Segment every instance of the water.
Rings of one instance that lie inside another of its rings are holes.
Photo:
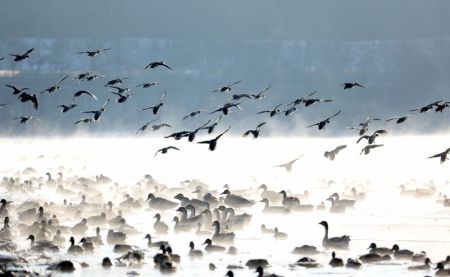
[[[154,240],[169,240],[176,254],[181,254],[181,261],[174,276],[224,276],[228,264],[244,266],[249,258],[267,258],[271,266],[267,271],[286,276],[334,274],[348,276],[397,276],[407,274],[421,277],[429,272],[408,272],[406,267],[414,263],[396,260],[382,265],[364,265],[361,270],[328,267],[330,250],[314,257],[324,266],[317,269],[306,269],[288,266],[303,256],[290,253],[295,247],[305,244],[314,245],[322,249],[323,228],[317,223],[326,219],[330,225],[330,236],[350,235],[352,240],[348,251],[337,251],[337,256],[345,260],[349,257],[354,258],[364,253],[371,242],[376,242],[378,246],[391,246],[396,243],[405,248],[419,252],[424,249],[433,262],[437,262],[449,254],[450,244],[448,237],[450,226],[449,209],[436,202],[437,195],[421,199],[401,196],[399,185],[406,184],[408,190],[418,187],[425,188],[433,184],[438,192],[449,193],[450,172],[447,163],[439,164],[438,159],[424,159],[448,148],[448,136],[403,136],[378,138],[383,147],[376,149],[367,156],[358,154],[362,147],[354,138],[277,138],[252,140],[225,137],[220,140],[216,151],[210,153],[206,146],[144,137],[140,138],[1,139],[0,148],[2,166],[0,172],[5,177],[32,166],[42,178],[47,171],[55,175],[61,171],[66,177],[75,175],[89,177],[103,173],[118,182],[118,187],[102,186],[98,188],[103,194],[103,202],[111,200],[115,203],[122,201],[125,192],[143,200],[150,191],[142,191],[137,183],[146,174],[151,174],[155,180],[170,187],[179,187],[181,181],[198,178],[220,193],[224,184],[229,184],[231,191],[249,188],[255,190],[263,182],[272,190],[285,189],[297,195],[309,190],[311,196],[304,203],[318,204],[334,192],[341,193],[352,186],[367,193],[366,199],[342,215],[321,211],[273,216],[262,215],[263,203],[258,203],[250,210],[238,211],[254,214],[250,224],[244,231],[237,231],[234,246],[238,248],[238,255],[220,254],[207,254],[200,260],[191,260],[187,257],[189,241],[193,240],[197,249],[204,249],[201,245],[207,237],[198,237],[190,233],[178,235],[171,232],[166,236],[155,236]],[[111,246],[106,245],[97,249],[94,254],[74,258],[65,254],[51,255],[52,259],[71,259],[90,264],[88,268],[77,270],[74,275],[99,276],[124,275],[132,269],[144,276],[161,274],[153,265],[152,257],[158,251],[146,250],[146,262],[140,267],[114,267],[109,270],[102,270],[100,263],[105,256],[113,258],[120,256],[111,252]],[[143,233],[130,237],[126,242],[146,249],[145,233],[153,233],[154,212],[146,206],[137,211],[124,212],[128,223]],[[1,190],[2,198],[10,199],[17,203],[27,200],[52,201],[59,204],[66,198],[71,202],[78,203],[81,199],[79,192],[69,197],[58,195],[44,187],[29,194]],[[276,240],[270,235],[261,234],[259,226],[263,223],[272,228],[276,226],[290,237],[283,241]],[[332,163],[323,157],[323,152],[342,144],[348,145]],[[290,173],[273,166],[291,160],[303,154]],[[156,150],[172,144],[182,149],[154,157]],[[256,276],[252,269],[234,270],[236,276]],[[79,219],[64,218],[60,213],[61,225],[73,226]],[[41,260],[28,266],[45,274]],[[170,222],[176,212],[163,213],[163,221],[173,226]],[[16,240],[23,249],[27,248],[29,242],[20,237]],[[215,271],[208,271],[210,261],[218,267]],[[17,220],[13,215],[11,225],[16,228]],[[88,235],[93,235],[95,227],[91,226]],[[259,192],[252,197],[259,201]],[[102,230],[102,236],[106,238],[106,230]]]

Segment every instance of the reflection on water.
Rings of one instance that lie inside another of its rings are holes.
[[[357,271],[344,268],[334,269],[328,266],[330,250],[314,257],[325,266],[317,269],[305,269],[288,266],[303,256],[290,254],[294,247],[306,244],[318,246],[322,250],[321,243],[324,228],[317,223],[326,219],[330,225],[330,236],[351,235],[350,250],[337,251],[337,255],[345,260],[366,253],[370,242],[375,242],[380,246],[391,247],[394,243],[417,252],[425,250],[432,261],[442,260],[449,254],[450,242],[448,238],[450,223],[449,209],[436,201],[439,192],[450,194],[448,183],[450,179],[449,163],[439,164],[439,160],[425,158],[442,151],[448,147],[448,136],[416,137],[383,137],[384,146],[376,149],[367,156],[359,154],[363,145],[357,144],[353,138],[324,139],[318,138],[263,139],[253,140],[226,138],[220,140],[216,151],[210,153],[206,146],[166,140],[143,138],[136,139],[114,138],[89,139],[85,138],[63,139],[1,139],[1,176],[8,176],[32,166],[42,178],[47,171],[55,175],[61,171],[66,176],[84,176],[89,177],[103,173],[118,182],[117,187],[101,186],[104,201],[112,200],[118,204],[126,192],[144,200],[149,191],[140,191],[137,183],[145,174],[149,174],[160,183],[172,187],[178,187],[183,180],[198,178],[220,193],[224,184],[229,184],[231,191],[250,188],[254,191],[252,198],[259,201],[260,197],[256,188],[263,183],[275,192],[284,189],[296,195],[309,191],[309,198],[301,203],[317,205],[334,192],[342,193],[354,187],[366,194],[366,200],[358,202],[344,214],[332,214],[327,211],[315,211],[311,213],[293,213],[285,215],[266,215],[261,212],[264,205],[258,202],[253,208],[244,212],[253,214],[251,223],[244,231],[237,231],[234,246],[238,248],[238,255],[220,254],[207,254],[201,259],[192,261],[187,257],[189,241],[193,240],[197,248],[204,249],[201,245],[206,238],[189,234],[158,236],[155,240],[169,240],[173,246],[174,251],[183,257],[175,276],[190,276],[194,274],[213,276],[224,276],[228,264],[243,265],[249,258],[267,258],[271,266],[268,271],[287,276],[335,273],[356,276],[376,276],[382,274],[397,276],[406,273],[409,262],[395,260],[385,265],[364,265],[362,270]],[[109,270],[103,270],[100,265],[103,256],[116,257],[109,246],[102,246],[93,254],[73,259],[87,262],[91,266],[75,274],[92,275],[124,275],[131,268],[115,267]],[[145,233],[153,232],[154,212],[146,207],[137,211],[126,213],[127,223],[139,229],[143,233],[129,238],[128,243],[146,248]],[[1,188],[2,198],[10,199],[17,203],[32,199],[62,203],[64,197],[75,204],[80,201],[79,193],[66,197],[52,193],[45,186],[31,195],[19,194]],[[430,197],[418,198],[401,196],[400,184],[405,184],[408,189],[436,187],[436,193]],[[145,276],[161,274],[158,270],[154,270],[152,257],[157,251],[148,249],[146,264],[132,269]],[[271,235],[262,235],[259,226],[263,223],[270,227],[277,227],[289,236],[286,241],[275,240]],[[323,152],[342,144],[348,145],[333,162],[323,158]],[[291,160],[303,154],[304,156],[295,163],[291,173],[274,166]],[[172,144],[182,149],[154,157],[156,150]],[[251,270],[235,270],[235,276],[257,276]],[[177,212],[172,211],[163,214],[163,220],[168,224]],[[217,270],[211,273],[207,267],[210,262],[216,264]],[[25,249],[29,242],[21,238],[16,241]],[[66,220],[63,225],[71,226],[80,219]],[[95,226],[91,228],[88,233],[93,236]],[[424,276],[422,272],[409,275]],[[102,235],[107,236],[104,229]],[[174,196],[167,193],[166,197]]]

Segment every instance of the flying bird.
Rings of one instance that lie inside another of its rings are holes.
[[[246,98],[250,99],[253,97],[249,94],[233,94],[231,97],[232,100],[235,101],[240,100],[242,98]]]
[[[356,82],[353,83],[344,83],[340,85],[345,87],[343,88],[346,89],[350,89],[354,87],[360,87],[364,88],[366,87]]]
[[[324,153],[324,157],[327,158],[332,161],[335,159],[339,152],[347,147],[347,145],[341,145],[339,146],[338,146],[334,149],[330,151],[325,151]]]
[[[120,87],[111,85],[111,86],[108,87],[118,90],[117,91],[117,93],[122,94],[130,90],[130,88],[126,87]]]
[[[218,140],[219,140],[221,136],[222,136],[230,130],[231,126],[229,126],[226,130],[213,139],[204,141],[196,142],[199,144],[208,144],[208,147],[210,151],[214,151],[216,149]]]
[[[238,80],[240,81],[237,81],[233,83],[226,85],[223,86],[214,90],[213,92],[225,92],[227,93],[231,91],[232,90],[232,86],[233,86],[241,82],[243,80]]]
[[[405,115],[405,116],[390,118],[386,120],[386,122],[393,121],[394,121],[398,124],[402,123],[408,120],[409,117],[413,117],[415,115]]]
[[[450,152],[450,148],[447,148],[446,150],[438,154],[428,157],[428,159],[433,158],[440,158],[440,162],[441,164],[445,162],[445,161],[449,159],[448,156]]]
[[[158,119],[155,119],[147,122],[137,130],[136,134],[140,133],[138,132],[143,132],[148,128],[150,124],[156,121]]]
[[[127,101],[129,97],[130,97],[135,94],[123,94],[118,92],[110,91],[109,92],[115,95],[116,96],[117,96],[116,102],[119,103],[123,103]]]
[[[450,102],[445,102],[441,104],[439,103],[435,105],[436,107],[435,112],[443,112],[444,109],[449,107]]]
[[[179,148],[172,146],[167,146],[169,147],[165,147],[158,150],[157,151],[154,156],[155,158],[158,153],[165,154],[169,151],[168,150],[172,149],[176,150],[180,150]]]
[[[80,91],[75,92],[73,98],[75,99],[77,97],[81,97],[79,96],[85,95],[89,96],[96,100],[97,100],[97,97],[95,95],[88,91],[84,90],[80,90]]]
[[[284,115],[287,116],[288,116],[294,113],[297,109],[295,106],[295,105],[293,106],[288,109],[284,111]]]
[[[212,112],[209,113],[212,114],[213,114],[217,112],[222,112],[224,116],[225,115],[228,115],[231,108],[235,107],[240,110],[241,110],[240,106],[238,105],[241,103],[227,103],[223,105],[223,107],[217,109]]]
[[[279,108],[279,107],[283,105],[284,104],[281,104],[277,105],[274,109],[270,110],[264,110],[257,113],[258,114],[269,113],[269,116],[272,117],[280,113],[281,112]]]
[[[109,98],[102,106],[99,110],[86,111],[82,113],[92,113],[94,116],[94,121],[98,121],[100,118],[102,114],[106,109],[105,109],[108,104],[110,100]]]
[[[38,102],[37,98],[35,94],[29,94],[26,92],[22,92],[18,97],[19,100],[24,103],[30,101],[32,104],[33,108],[37,110],[38,108]]]
[[[318,126],[318,129],[321,130],[329,123],[330,123],[330,118],[331,120],[334,116],[335,117],[341,113],[340,109],[337,113],[329,117],[324,120],[314,124],[307,126],[307,128],[313,127],[314,126]]]
[[[42,94],[46,92],[50,93],[49,94],[56,91],[60,89],[60,88],[59,84],[65,80],[70,76],[68,75],[65,76],[57,82],[50,87],[40,92],[40,94]]]
[[[203,129],[207,129],[207,127],[206,127],[210,122],[210,120],[207,121],[207,122],[193,131],[191,132],[189,132],[188,139],[189,142],[192,142],[194,140],[197,133],[199,131]]]
[[[153,115],[157,115],[161,107],[164,105],[163,100],[166,94],[166,92],[163,92],[162,97],[161,95],[160,101],[157,105],[148,107],[146,108],[138,109],[142,111],[147,110],[152,110]]]
[[[441,100],[434,102],[422,107],[417,108],[409,110],[412,111],[419,111],[419,113],[425,113],[431,110],[441,102],[443,101]]]
[[[110,50],[110,48],[103,48],[101,49],[91,50],[79,52],[76,54],[88,54],[86,55],[90,57],[94,57],[96,56],[104,51]]]
[[[64,113],[65,113],[71,110],[77,106],[77,104],[73,104],[69,105],[59,105],[56,107],[61,108],[61,112]]]
[[[378,147],[382,147],[384,145],[382,144],[370,144],[366,146],[361,150],[360,155],[364,153],[366,155],[368,155],[370,153],[371,149],[374,149]]]
[[[19,119],[21,124],[24,124],[31,120],[38,120],[40,119],[32,116],[19,116],[21,117],[16,117],[12,118],[12,120],[16,120]]]
[[[377,130],[371,135],[364,135],[360,137],[357,141],[358,144],[362,139],[366,139],[368,140],[368,144],[372,144],[374,143],[377,136],[384,134],[388,133],[387,132],[386,130]]]
[[[152,62],[148,64],[145,68],[146,69],[151,68],[151,69],[155,68],[159,66],[162,66],[168,68],[168,69],[173,70],[173,68],[167,64],[162,61],[154,61],[156,62]]]
[[[7,105],[6,103],[2,103],[1,105],[0,103],[0,108],[1,108]]]
[[[260,133],[260,128],[266,124],[266,122],[261,122],[263,123],[258,124],[256,128],[255,129],[247,130],[243,135],[243,137],[245,137],[249,135],[250,134],[252,134],[253,138],[254,139],[258,138]]]
[[[274,166],[274,167],[278,167],[285,168],[287,172],[291,172],[294,164],[296,161],[303,157],[303,155],[300,156],[290,161],[289,162]]]
[[[317,94],[317,90],[314,91],[305,95],[300,98],[295,99],[295,100],[288,104],[288,105],[292,105],[294,106],[299,105],[303,103],[305,103],[305,98],[306,100],[308,96],[309,97],[315,94],[316,92]]]
[[[15,95],[20,94],[26,91],[27,90],[29,90],[29,88],[19,88],[15,86],[7,84],[5,84],[5,86],[10,88],[14,90],[13,91],[12,94]]]
[[[123,80],[129,79],[126,77],[123,78],[118,78],[110,80],[104,85],[105,87],[109,86],[113,86],[117,84],[123,84]]]
[[[152,125],[152,127],[151,127],[153,131],[156,131],[164,127],[171,128],[171,125],[165,123],[161,123],[163,124]]]
[[[83,118],[85,119],[81,119],[75,122],[74,125],[78,125],[80,123],[91,123],[95,120],[92,118]]]
[[[316,99],[304,99],[304,103],[305,107],[307,107],[316,103],[323,102],[331,102],[334,100],[328,99],[320,99],[314,98]]]
[[[5,57],[1,57],[0,60],[1,61],[5,59]]]
[[[158,84],[160,84],[160,82],[147,82],[136,86],[136,87],[149,88]]]
[[[165,138],[174,138],[175,140],[179,140],[184,137],[188,137],[191,132],[187,131],[178,131],[180,132],[176,132],[164,137]]]
[[[360,136],[364,135],[365,133],[369,131],[369,125],[370,125],[372,121],[378,121],[382,120],[378,118],[373,118],[367,117],[367,119],[363,122],[358,124],[358,127],[347,127],[347,129],[351,129],[358,130]]]
[[[196,110],[198,111],[194,111],[184,116],[183,119],[184,120],[190,117],[192,118],[197,116],[202,112],[206,112],[206,110]]]
[[[221,114],[216,120],[214,123],[209,126],[206,126],[205,129],[207,130],[208,134],[209,134],[213,133],[215,128],[218,124],[222,117]]]
[[[29,58],[29,54],[34,51],[34,48],[32,48],[28,50],[23,54],[11,54],[9,55],[14,57],[14,61],[17,62],[21,61],[27,58]]]
[[[264,99],[262,98],[265,98],[265,94],[271,87],[271,85],[269,85],[262,90],[255,94],[250,95],[255,99],[258,100]]]

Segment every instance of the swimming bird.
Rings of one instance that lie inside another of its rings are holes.
[[[398,124],[400,124],[408,120],[408,118],[415,116],[413,115],[404,115],[406,116],[396,117],[390,118],[385,121],[387,122],[394,121]]]
[[[27,101],[31,102],[34,109],[37,110],[39,106],[38,103],[37,96],[34,94],[29,94],[26,92],[22,92],[18,97],[18,98],[22,103],[29,102]]]
[[[330,151],[325,151],[324,153],[324,157],[327,158],[332,161],[336,158],[336,156],[339,152],[347,147],[347,145],[342,145],[338,146]]]
[[[76,107],[77,107],[77,104],[65,105],[61,104],[63,105],[59,105],[56,107],[61,108],[61,113],[65,113],[71,110]]]
[[[54,84],[48,88],[40,92],[40,94],[42,94],[46,92],[50,93],[49,94],[54,92],[60,89],[60,88],[59,84],[65,80],[70,76],[68,75],[65,76]]]
[[[378,130],[373,133],[373,134],[369,136],[370,135],[364,135],[360,137],[357,141],[358,144],[362,139],[366,139],[368,140],[368,144],[373,144],[375,141],[376,137],[380,136],[379,135],[385,134],[388,132],[385,130]]]
[[[227,243],[231,243],[234,241],[235,235],[233,232],[220,232],[220,224],[218,220],[214,221],[212,225],[215,229],[215,231],[212,237],[212,240],[218,242]]]
[[[360,260],[364,263],[372,263],[376,262],[387,261],[391,259],[392,258],[388,255],[390,254],[381,254],[374,252],[373,252],[359,256],[359,260]]]
[[[320,253],[315,246],[307,245],[302,245],[304,246],[297,247],[291,252],[295,254],[309,255],[313,255],[318,254]]]
[[[284,214],[289,213],[289,209],[283,206],[270,206],[269,201],[269,200],[265,198],[259,201],[265,204],[264,210],[263,208],[263,213],[276,214]]]
[[[353,207],[354,206],[356,201],[354,200],[344,199],[340,199],[340,198],[339,194],[335,192],[329,197],[333,197],[335,200],[335,204],[341,206],[349,207]]]
[[[320,266],[320,264],[314,259],[308,257],[304,257],[300,259],[295,263],[295,265],[307,268],[316,268]]]
[[[419,108],[412,109],[409,111],[419,111],[419,113],[425,113],[431,110],[440,103],[443,101],[441,100],[434,102]]]
[[[257,277],[282,277],[282,276],[275,274],[264,274],[264,272],[263,267],[259,266],[257,267],[255,272],[258,273]]]
[[[149,88],[158,84],[160,84],[160,82],[147,82],[136,86],[136,87]]]
[[[28,236],[27,240],[30,240],[30,249],[34,251],[40,252],[44,251],[59,252],[60,248],[57,246],[52,243],[54,242],[48,241],[35,241],[35,237],[32,234]]]
[[[440,263],[438,263],[435,269],[437,269],[437,271],[435,273],[436,276],[450,276],[450,269],[445,269],[444,264]]]
[[[356,82],[352,83],[344,83],[340,85],[344,86],[344,89],[350,89],[354,87],[360,87],[364,88],[366,87]]]
[[[299,159],[303,157],[303,155],[300,156],[286,163],[274,166],[275,167],[280,167],[286,169],[287,172],[291,172],[293,167],[294,163],[299,160]]]
[[[407,249],[400,249],[398,245],[396,244],[394,244],[392,248],[393,253],[395,258],[400,259],[411,259],[414,254],[415,253]]]
[[[146,69],[150,68],[153,69],[157,67],[162,66],[168,69],[173,70],[173,68],[164,62],[162,61],[154,61],[156,62],[152,62],[148,64],[145,68]]]
[[[428,159],[433,158],[440,158],[440,162],[441,164],[445,162],[445,161],[449,159],[448,156],[450,152],[450,148],[447,148],[446,150],[442,152],[429,157],[428,158]]]
[[[124,232],[117,232],[110,229],[107,234],[107,243],[110,244],[124,244],[127,236],[126,235]]]
[[[4,225],[2,229],[0,229],[0,240],[10,240],[12,239],[12,235],[11,230],[9,223],[9,216],[6,216],[4,219]]]
[[[231,91],[232,90],[232,86],[233,86],[241,82],[241,80],[240,80],[238,81],[237,81],[233,83],[226,85],[223,86],[214,90],[213,92],[225,92],[227,93]]]
[[[213,114],[217,112],[221,112],[224,115],[228,115],[231,108],[235,107],[236,108],[240,110],[241,110],[240,106],[240,103],[225,103],[222,107],[215,110],[209,113],[212,114]]]
[[[422,270],[430,270],[431,268],[430,263],[431,265],[431,261],[430,258],[427,258],[424,260],[424,264],[420,265],[413,266],[409,266],[407,269],[411,271]]]
[[[329,229],[328,224],[326,221],[321,221],[319,224],[323,226],[325,230],[325,234],[323,240],[322,239],[322,244],[325,248],[346,249],[349,247],[350,237],[346,235],[339,237],[334,237],[330,238],[328,237],[328,233]]]
[[[167,224],[162,221],[161,220],[161,215],[158,213],[156,213],[154,217],[155,219],[156,217],[156,221],[153,226],[153,227],[156,233],[161,234],[167,234],[169,228]]]
[[[224,203],[232,207],[237,208],[244,208],[251,207],[254,203],[254,201],[251,201],[238,195],[232,194],[231,193],[227,188],[225,191],[220,194],[222,195],[226,195],[224,201]]]
[[[12,118],[12,120],[16,120],[19,119],[19,122],[22,124],[24,124],[31,120],[39,120],[38,118],[31,116],[19,116],[21,117],[16,117]]]
[[[110,48],[101,48],[103,49],[89,50],[76,53],[79,54],[88,54],[86,55],[90,57],[94,57],[96,56],[104,51],[110,50]]]
[[[15,95],[20,94],[30,89],[28,88],[20,88],[12,85],[6,84],[5,85],[5,86],[10,88],[14,90],[13,91],[12,94]]]
[[[285,190],[282,190],[278,193],[281,194],[283,198],[282,197],[282,202],[283,206],[289,209],[291,209],[299,206],[300,205],[300,201],[298,198],[290,196],[287,196],[287,194]]]
[[[142,111],[148,110],[151,110],[153,115],[157,115],[163,105],[164,105],[163,100],[166,94],[166,92],[164,91],[160,99],[160,101],[157,105],[144,108],[138,109]]]
[[[88,91],[84,90],[80,90],[76,92],[75,91],[73,98],[74,96],[74,99],[81,96],[86,95],[94,99],[95,100],[97,100],[97,97],[92,93]]]
[[[333,250],[332,254],[332,258],[329,263],[330,266],[335,267],[339,267],[344,266],[343,260],[341,258],[337,258],[335,253]]]
[[[257,113],[258,114],[268,113],[270,117],[272,117],[280,113],[281,112],[279,108],[279,107],[283,105],[282,103],[276,106],[271,110],[264,110]]]
[[[201,250],[197,249],[196,250],[194,244],[191,240],[189,244],[190,249],[188,255],[190,256],[188,257],[194,258],[198,258],[203,257],[203,252]]]
[[[21,54],[11,54],[9,55],[14,57],[14,61],[17,62],[18,62],[30,57],[29,54],[34,51],[34,48],[32,48],[28,50],[25,53]]]
[[[257,100],[261,100],[261,99],[265,98],[265,94],[271,87],[271,85],[269,85],[257,93],[255,94],[250,95],[255,99]]]
[[[149,203],[150,208],[158,210],[167,210],[172,209],[178,206],[178,203],[173,202],[164,198],[158,197],[151,193],[149,193],[146,201],[150,202]]]
[[[287,239],[288,235],[286,233],[282,232],[279,231],[278,227],[275,227],[274,229],[274,233],[273,235],[275,239],[282,240]]]
[[[75,255],[80,255],[84,253],[84,249],[80,246],[79,245],[75,245],[75,241],[74,237],[70,237],[69,243],[70,241],[70,245],[71,244],[67,251],[68,254]]]
[[[369,245],[368,249],[370,249],[369,253],[375,253],[381,255],[391,255],[392,253],[392,248],[382,247],[377,247],[376,243],[373,243],[373,242]]]
[[[153,125],[151,127],[153,131],[156,131],[164,127],[171,128],[172,126],[168,124],[164,123],[161,124]]]
[[[366,146],[361,150],[360,155],[364,153],[366,155],[368,155],[370,153],[371,149],[374,149],[378,147],[382,147],[384,145],[382,144],[371,144]]]
[[[331,120],[334,116],[335,117],[341,113],[341,111],[338,111],[338,112],[322,121],[319,122],[308,126],[306,127],[309,128],[314,126],[318,126],[318,129],[321,130],[326,126],[326,124],[330,123],[330,118]]]
[[[208,147],[210,151],[214,151],[216,149],[217,145],[218,139],[222,136],[227,132],[230,130],[231,126],[229,126],[226,130],[217,136],[213,139],[204,141],[196,142],[199,144],[208,144]]]
[[[259,123],[255,129],[247,130],[243,135],[243,137],[245,137],[249,135],[250,134],[252,134],[253,138],[254,139],[258,138],[260,133],[260,128],[266,124],[268,122],[261,122],[263,123]]]
[[[225,247],[218,245],[213,245],[211,239],[206,239],[204,243],[203,242],[204,246],[206,243],[205,250],[207,252],[223,252],[227,249]]]
[[[282,195],[276,191],[268,190],[267,185],[263,184],[259,186],[258,189],[262,189],[260,196],[263,200],[265,198],[271,202],[273,202],[278,203],[282,201]]]
[[[346,267],[349,268],[356,268],[356,269],[361,267],[362,265],[361,261],[360,261],[357,259],[348,258],[347,260]]]
[[[105,109],[108,104],[110,100],[109,98],[102,106],[99,110],[86,111],[82,113],[91,113],[95,116],[93,117],[94,121],[99,121],[100,118],[103,112],[107,110]]]
[[[180,150],[179,148],[172,146],[167,146],[169,147],[165,147],[158,150],[157,151],[154,156],[155,158],[158,153],[166,154],[168,151],[168,150],[172,149],[176,150]]]
[[[169,245],[170,244],[166,241],[160,241],[152,242],[152,238],[150,234],[145,234],[147,235],[143,238],[148,240],[148,242],[147,244],[149,248],[153,248],[154,247],[160,248],[162,246],[168,247]]]
[[[89,242],[86,238],[82,238],[79,243],[81,243],[81,246],[85,252],[89,252],[93,253],[95,248],[94,247],[94,243],[90,241]]]

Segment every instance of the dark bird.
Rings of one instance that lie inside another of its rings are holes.
[[[88,91],[84,90],[80,90],[80,91],[75,92],[73,98],[74,96],[74,100],[77,97],[79,97],[83,95],[86,95],[91,97],[96,100],[97,100],[97,97],[95,95]]]
[[[314,98],[316,99],[305,99],[304,102],[305,107],[307,107],[316,103],[321,102],[331,102],[334,100],[328,99],[320,99]]]
[[[213,92],[225,92],[227,93],[231,91],[232,90],[232,86],[233,86],[241,82],[241,80],[240,80],[238,81],[237,81],[233,83],[226,85],[223,86],[214,90]]]
[[[6,103],[2,103],[1,105],[0,103],[0,108],[1,108],[7,105]]]
[[[5,85],[5,86],[10,88],[14,90],[13,91],[12,94],[15,95],[25,92],[27,90],[29,90],[29,88],[19,88],[12,85],[6,84]]]
[[[78,125],[80,123],[91,123],[95,120],[92,118],[83,118],[85,119],[81,119],[75,122],[74,125]]]
[[[32,104],[33,108],[37,110],[38,108],[38,102],[37,98],[35,94],[29,94],[26,92],[22,92],[18,97],[19,100],[24,103],[30,101]]]
[[[365,133],[369,131],[369,125],[370,125],[372,121],[378,121],[382,119],[377,118],[373,118],[367,117],[367,119],[363,122],[358,124],[358,127],[347,127],[347,129],[359,130],[358,131],[360,136],[364,135]]]
[[[222,112],[224,116],[229,114],[229,109],[233,107],[235,107],[240,110],[241,109],[239,105],[241,103],[227,103],[223,105],[223,107],[217,109],[210,113],[211,114],[218,112]]]
[[[440,162],[441,164],[445,162],[445,161],[449,159],[448,156],[448,155],[450,152],[450,148],[449,148],[444,151],[438,154],[428,157],[428,159],[433,158],[440,158]]]
[[[11,119],[13,120],[17,120],[17,119],[21,120],[19,122],[22,124],[24,124],[31,120],[39,120],[38,118],[31,116],[21,116],[19,117],[15,117]]]
[[[108,91],[111,93],[115,95],[116,96],[117,96],[116,102],[119,103],[123,103],[127,101],[129,97],[130,97],[134,94],[123,94],[118,92]]]
[[[417,108],[409,110],[412,111],[419,111],[419,113],[425,113],[431,110],[441,102],[443,101],[441,100],[434,102],[422,107]]]
[[[174,138],[175,140],[179,140],[184,137],[188,137],[189,136],[191,132],[187,131],[178,131],[180,132],[176,132],[164,137],[165,138]]]
[[[356,82],[352,83],[345,83],[340,85],[344,86],[344,89],[350,89],[356,86],[356,87],[360,87],[364,88],[366,87]]]
[[[324,120],[314,124],[307,126],[307,128],[309,128],[317,125],[319,130],[322,130],[326,125],[326,124],[330,123],[330,119],[334,117],[335,117],[341,113],[341,111],[338,111],[337,113],[329,117]]]
[[[250,99],[253,97],[249,94],[233,94],[231,97],[232,100],[235,101],[240,100],[242,98],[246,98]]]
[[[98,121],[100,118],[102,114],[105,110],[105,108],[108,104],[110,100],[109,98],[102,106],[99,110],[86,111],[82,113],[92,113],[94,115],[93,119],[95,120],[93,121]]]
[[[215,150],[217,145],[218,139],[222,136],[227,132],[230,130],[231,126],[228,126],[230,127],[213,139],[211,140],[197,142],[197,143],[202,144],[208,144],[209,149],[210,151],[214,151]]]
[[[388,132],[385,130],[378,130],[373,133],[373,134],[369,136],[370,135],[364,135],[360,137],[357,141],[358,144],[362,139],[366,139],[368,140],[368,144],[373,144],[375,141],[376,137],[380,136],[379,135],[385,134]]]
[[[347,145],[341,145],[330,151],[325,151],[324,156],[325,157],[332,161],[334,160],[336,156],[339,152],[347,147]]]
[[[117,93],[122,94],[130,90],[130,88],[126,87],[112,86],[112,85],[108,87],[118,90],[117,91]]]
[[[166,92],[164,92],[161,97],[160,100],[160,101],[157,105],[148,107],[146,108],[138,109],[142,111],[147,110],[152,110],[153,115],[157,115],[161,107],[164,105],[163,100],[166,94]]]
[[[253,138],[254,139],[258,138],[260,133],[260,128],[266,124],[268,122],[263,122],[259,124],[258,124],[256,128],[255,129],[247,130],[243,135],[243,137],[245,137],[249,135],[250,134],[252,134]]]
[[[306,98],[311,96],[315,94],[316,92],[317,94],[317,90],[315,91],[314,91],[301,97],[296,99],[287,105],[292,105],[294,106],[304,103]]]
[[[267,92],[271,87],[271,85],[269,85],[262,90],[255,94],[250,95],[255,99],[258,100],[264,99],[262,98],[265,98],[265,92]]]
[[[290,107],[287,111],[286,109],[284,112],[285,116],[288,116],[294,113],[297,109],[295,106]]]
[[[86,54],[90,57],[94,57],[101,53],[101,52],[106,51],[111,49],[109,48],[101,48],[103,49],[91,50],[79,52],[76,54]]]
[[[73,78],[73,80],[84,81],[82,80],[87,80],[88,77],[92,75],[96,75],[91,72],[84,72],[76,74]]]
[[[436,107],[435,112],[443,112],[444,109],[449,107],[450,102],[445,102],[443,103],[439,104],[441,103],[439,103],[435,105]]]
[[[40,94],[47,92],[50,93],[54,92],[60,89],[60,88],[59,84],[65,80],[70,76],[68,75],[65,76],[57,82],[50,87],[45,90],[41,91]]]
[[[293,168],[294,163],[302,157],[304,156],[302,155],[286,163],[274,166],[274,167],[278,167],[285,168],[287,172],[291,172],[292,170],[292,166]]]
[[[0,60],[1,61],[5,59],[5,57],[1,57]]]
[[[372,149],[383,146],[383,144],[371,144],[366,146],[361,150],[360,155],[364,153],[366,155],[368,155],[370,153],[371,149]]]
[[[117,84],[123,84],[123,80],[129,79],[125,77],[123,78],[118,78],[110,80],[104,85],[105,87],[109,86],[113,86]]]
[[[166,154],[168,151],[168,150],[172,149],[176,150],[180,150],[179,148],[172,146],[168,146],[170,147],[165,147],[158,150],[157,151],[154,156],[155,158],[157,154],[161,152],[162,154]]]
[[[152,122],[156,121],[156,119],[154,120],[149,121],[139,128],[136,133],[137,134],[140,132],[144,132],[149,126]]]
[[[28,50],[23,54],[11,54],[9,55],[14,57],[14,61],[17,62],[21,61],[27,58],[29,58],[29,54],[33,51],[34,51],[34,48],[32,48]]]
[[[344,235],[339,237],[333,237],[329,238],[328,236],[329,228],[328,223],[325,221],[321,221],[319,224],[323,226],[325,230],[325,234],[323,239],[322,244],[325,248],[344,249],[348,249],[350,240],[350,238],[348,235]]]
[[[386,120],[386,122],[393,121],[394,121],[398,124],[402,123],[408,120],[409,117],[413,117],[415,115],[405,115],[405,116],[390,118]]]
[[[205,129],[207,130],[208,134],[209,134],[213,133],[215,128],[216,128],[222,117],[221,114],[216,120],[216,121],[209,126],[206,126]]]
[[[152,127],[151,127],[153,131],[156,131],[164,127],[172,128],[171,127],[171,125],[165,123],[161,123],[163,124],[152,125]]]
[[[203,129],[207,129],[207,127],[206,127],[210,122],[210,120],[207,121],[207,122],[193,131],[191,132],[189,132],[188,139],[189,142],[192,142],[194,140],[197,133],[199,131]]]
[[[194,111],[184,116],[183,119],[184,120],[190,117],[194,117],[198,116],[201,112],[206,112],[206,110],[196,110],[198,111]]]
[[[77,106],[77,104],[73,104],[69,105],[59,105],[56,107],[61,108],[61,112],[64,113],[65,113],[71,110]]]
[[[156,62],[152,62],[148,64],[145,68],[146,69],[151,68],[151,69],[155,68],[159,66],[162,66],[168,68],[168,69],[173,70],[173,68],[167,64],[162,61],[154,61]]]
[[[89,75],[84,78],[84,80],[88,81],[92,81],[100,77],[105,77],[102,75],[91,73]]]
[[[264,110],[257,113],[258,114],[269,113],[269,116],[272,117],[278,114],[279,112],[280,114],[280,110],[279,107],[284,104],[281,104],[277,105],[274,109],[270,110]]]
[[[158,84],[160,83],[158,82],[148,82],[141,84],[136,86],[136,87],[149,88]]]

